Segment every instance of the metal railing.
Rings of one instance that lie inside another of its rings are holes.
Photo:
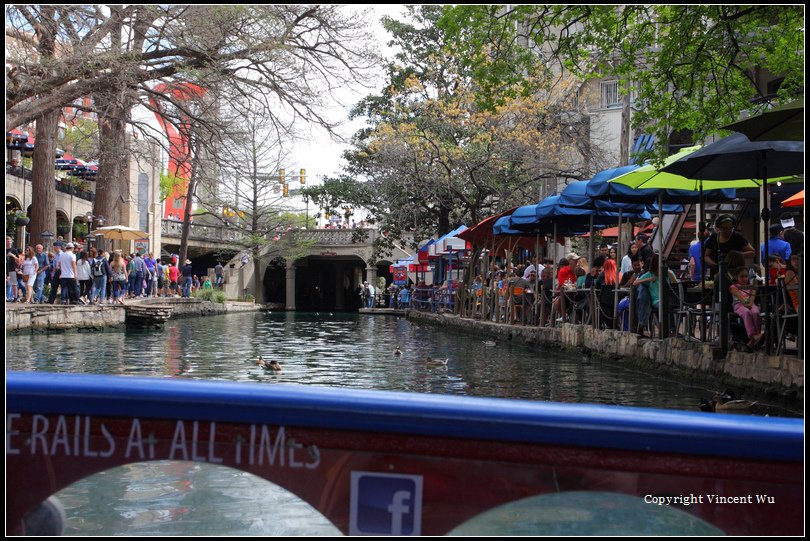
[[[92,202],[95,200],[95,193],[90,191],[83,190],[68,182],[64,182],[57,178],[55,184],[56,191],[63,193]],[[6,170],[6,174],[15,176],[28,181],[32,181],[32,171],[22,166],[14,166],[7,164]]]
[[[209,241],[236,241],[242,239],[246,236],[244,230],[235,227],[211,225],[199,224],[190,224],[189,238],[194,240]],[[183,222],[175,220],[167,220],[165,219],[161,221],[161,233],[163,236],[180,238],[182,234]]]

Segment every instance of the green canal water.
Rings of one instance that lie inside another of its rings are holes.
[[[286,384],[371,389],[577,403],[598,403],[695,411],[702,398],[709,397],[713,390],[578,355],[552,350],[539,350],[508,342],[491,347],[484,344],[485,337],[454,333],[390,316],[372,316],[348,313],[250,313],[169,321],[163,330],[133,330],[97,333],[67,333],[7,336],[6,343],[6,370],[12,370],[241,381],[265,385]],[[174,462],[156,462],[119,467],[85,479],[56,494],[67,511],[67,535],[328,535],[340,533],[316,511],[290,493],[249,474],[206,464]],[[282,372],[268,373],[255,364],[258,356],[281,362]],[[796,415],[776,405],[761,405],[754,413],[764,415]],[[426,358],[447,359],[446,366],[427,363]],[[396,356],[392,353],[398,345],[404,354]]]

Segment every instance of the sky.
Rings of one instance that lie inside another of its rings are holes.
[[[318,184],[323,177],[332,176],[339,172],[342,152],[350,146],[333,140],[323,128],[314,126],[304,131],[309,142],[305,141],[295,144],[291,155],[293,166],[287,170],[297,172],[301,167],[307,170],[307,185]],[[381,76],[373,88],[359,88],[352,91],[345,91],[341,96],[342,107],[337,105],[328,110],[328,117],[333,120],[339,119],[345,122],[337,131],[348,140],[354,132],[366,125],[362,118],[348,122],[348,110],[362,98],[379,90],[384,82]],[[385,15],[401,19],[404,5],[376,5],[374,6],[350,6],[354,8],[368,8],[371,12],[369,18],[380,52],[388,58],[393,54],[386,44],[391,38],[380,24],[380,18]]]

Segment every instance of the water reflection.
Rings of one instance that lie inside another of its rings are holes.
[[[159,461],[126,465],[96,474],[56,494],[68,515],[67,535],[227,535],[340,535],[340,531],[312,507],[291,493],[259,477],[222,466],[188,462]]]

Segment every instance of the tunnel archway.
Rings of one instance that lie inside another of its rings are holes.
[[[347,311],[360,309],[359,286],[362,282],[363,271],[366,267],[365,262],[358,256],[310,256],[297,261],[295,265],[295,305],[297,310],[304,311]]]

